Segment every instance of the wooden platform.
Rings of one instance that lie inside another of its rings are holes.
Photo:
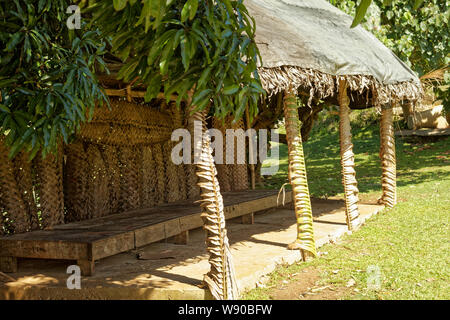
[[[175,241],[182,243],[188,241],[188,231],[202,226],[201,211],[198,203],[183,201],[146,209],[142,209],[85,221],[56,226],[51,230],[34,231],[0,238],[0,271],[7,272],[17,272],[17,258],[27,258],[76,260],[84,275],[91,275],[94,271],[94,261],[165,239],[175,237]],[[223,194],[226,220],[243,216],[243,223],[253,223],[252,215],[256,212],[269,209],[277,206],[277,191],[269,190],[253,190],[241,192],[229,192]],[[287,191],[285,203],[292,202],[292,193]]]
[[[446,136],[450,135],[450,129],[419,129],[417,130],[402,130],[395,132],[396,137],[397,136],[410,136],[429,137],[442,136]]]

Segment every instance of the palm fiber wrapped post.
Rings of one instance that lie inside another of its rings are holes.
[[[343,181],[346,207],[346,218],[349,231],[356,229],[360,224],[359,213],[357,204],[358,202],[358,195],[359,191],[357,185],[354,157],[349,114],[350,110],[349,105],[350,101],[347,92],[347,82],[344,80],[339,80],[339,103],[340,107],[339,109],[340,123],[339,127],[340,135],[340,147],[341,157],[342,177]]]
[[[297,222],[297,240],[287,246],[291,250],[300,249],[304,261],[309,256],[316,256],[316,250],[314,238],[312,211],[306,172],[305,161],[304,157],[298,112],[298,106],[296,102],[295,94],[290,91],[286,91],[284,98],[284,110],[286,130],[286,135],[288,147],[289,169],[289,179],[292,186],[294,201],[294,205]]]
[[[389,107],[390,108],[383,108],[382,110],[380,126],[380,156],[382,167],[382,195],[380,202],[391,209],[395,205],[397,200],[396,193],[396,164],[395,143],[393,121],[393,109]]]
[[[200,112],[196,112],[191,116],[197,125],[201,125],[202,139],[194,139],[194,150],[198,150],[200,156],[196,164],[198,180],[198,184],[201,190],[201,195],[202,217],[207,235],[206,244],[209,255],[210,271],[204,276],[204,280],[216,300],[229,300],[238,298],[238,291],[230,249],[225,224],[224,206],[217,177],[217,171],[213,160],[210,137],[206,132],[206,126],[204,113]]]

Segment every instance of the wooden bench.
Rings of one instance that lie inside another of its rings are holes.
[[[123,213],[111,215],[100,218],[55,226],[50,230],[35,231],[0,238],[0,271],[7,272],[17,272],[17,258],[59,259],[64,260],[76,260],[83,274],[87,276],[94,274],[94,261],[131,250],[155,242],[173,237],[175,243],[186,243],[188,239],[188,231],[202,227],[201,209],[198,203],[183,201],[146,209],[141,209]],[[242,216],[242,223],[253,223],[253,216],[255,212],[266,210],[277,206],[277,191],[269,190],[254,190],[241,192],[229,192],[223,194],[226,220]],[[286,203],[291,202],[292,196],[291,192],[286,192]]]

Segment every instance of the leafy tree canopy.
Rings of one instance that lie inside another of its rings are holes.
[[[126,81],[137,80],[149,86],[144,100],[149,101],[163,90],[167,97],[174,93],[179,94],[178,103],[192,95],[192,103],[199,109],[205,109],[212,100],[212,110],[219,118],[231,113],[238,120],[248,105],[251,116],[257,113],[257,101],[263,92],[256,69],[258,50],[253,40],[255,29],[254,21],[249,16],[242,0],[141,0],[102,0],[82,1],[82,25],[80,30],[69,30],[66,25],[69,15],[66,10],[71,4],[69,0],[16,0],[0,2],[0,134],[7,136],[7,142],[12,146],[10,157],[25,148],[34,157],[41,148],[46,153],[54,151],[61,138],[67,143],[82,122],[89,118],[97,101],[107,100],[95,78],[95,66],[105,66],[101,57],[107,50],[121,59],[125,63],[117,76]]]
[[[65,13],[70,4],[70,0],[57,0],[23,1],[0,1],[0,135],[6,135],[6,140],[11,146],[11,157],[24,148],[33,158],[40,149],[45,154],[56,149],[57,144],[63,139],[66,143],[79,125],[93,110],[95,102],[104,98],[93,73],[95,62],[103,63],[100,57],[104,52],[105,44],[97,30],[82,29],[78,30],[69,30],[65,24],[69,14]]]
[[[193,104],[200,110],[205,108],[212,101],[213,111],[219,118],[231,113],[239,120],[248,104],[253,114],[257,111],[257,101],[263,92],[256,69],[258,51],[254,41],[255,23],[248,13],[242,0],[236,1],[226,0],[220,1],[206,0],[141,0],[98,0],[90,2],[89,10],[93,17],[92,22],[102,30],[104,34],[112,38],[112,53],[121,58],[125,63],[117,76],[127,82],[137,78],[148,86],[145,98],[147,102],[159,94],[162,84],[164,92],[169,99],[171,94],[177,93],[179,97],[177,102],[188,98],[189,91],[193,91]]]
[[[12,0],[0,2],[0,132],[11,146],[11,157],[24,148],[33,157],[42,149],[44,154],[54,150],[61,140],[68,142],[81,123],[90,117],[96,104],[106,99],[95,77],[96,67],[104,68],[102,57],[108,50],[125,62],[118,76],[125,81],[137,79],[148,86],[145,98],[148,102],[162,90],[168,98],[173,92],[179,94],[178,103],[192,94],[193,104],[203,110],[211,104],[212,112],[221,117],[231,113],[238,120],[248,105],[251,116],[257,114],[257,101],[263,92],[256,69],[258,51],[254,41],[255,23],[248,13],[242,0],[99,0],[83,1],[81,30],[69,30],[65,24],[69,15],[66,10],[72,3],[68,0]],[[375,0],[373,6],[366,6],[368,0],[362,0],[356,10],[356,1],[344,0],[329,0],[359,20],[365,6],[372,12],[363,25],[373,32],[401,58],[406,61],[420,74],[448,63],[448,0],[429,0],[417,12],[412,11],[416,0]]]

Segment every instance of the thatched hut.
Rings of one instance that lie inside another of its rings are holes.
[[[349,116],[349,110],[374,107],[381,113],[380,129],[381,139],[380,155],[383,172],[382,180],[383,194],[380,201],[390,208],[396,203],[395,174],[395,146],[392,113],[392,108],[399,103],[416,103],[422,96],[421,84],[414,72],[401,61],[375,37],[360,26],[350,30],[351,18],[325,1],[303,0],[247,0],[246,5],[257,24],[257,33],[256,40],[261,53],[263,63],[258,70],[264,88],[270,98],[281,101],[280,94],[284,99],[284,112],[290,164],[290,181],[293,187],[299,232],[299,237],[292,247],[301,249],[314,254],[311,216],[298,120],[311,121],[311,117],[320,106],[316,101],[321,100],[339,106],[340,126],[341,161],[346,204],[347,222],[349,229],[358,227],[358,192],[352,147]],[[309,108],[302,108],[297,111],[293,100],[294,96],[307,96]]]
[[[0,140],[0,231],[9,234],[0,239],[0,270],[17,271],[17,257],[77,260],[85,275],[92,274],[95,260],[182,233],[200,225],[195,221],[180,218],[179,212],[192,215],[193,202],[201,198],[203,226],[207,232],[207,245],[211,268],[204,280],[217,299],[237,298],[237,290],[225,227],[224,202],[220,191],[247,191],[250,187],[247,165],[237,164],[214,166],[209,134],[204,134],[195,149],[200,153],[200,162],[190,165],[175,165],[170,158],[173,143],[170,138],[172,130],[182,127],[194,131],[194,120],[200,121],[202,133],[208,126],[224,130],[231,125],[231,118],[206,120],[205,112],[192,113],[191,101],[182,101],[180,109],[175,106],[176,95],[170,102],[163,98],[144,103],[145,89],[136,82],[124,83],[115,79],[113,66],[112,75],[99,77],[111,100],[111,109],[97,108],[91,122],[84,124],[73,142],[60,148],[59,154],[28,161],[24,152],[12,160],[8,159],[6,147]],[[296,96],[307,96],[312,110],[318,110],[318,98],[340,105],[342,166],[348,225],[350,229],[358,226],[357,189],[348,114],[351,108],[377,107],[381,112],[381,157],[383,169],[383,202],[388,206],[395,205],[395,147],[392,123],[392,106],[403,101],[413,102],[420,98],[421,90],[418,80],[411,70],[370,34],[360,27],[348,29],[352,19],[324,1],[312,0],[245,0],[250,13],[256,19],[257,41],[263,59],[259,72],[267,97],[262,100],[261,111],[256,120],[250,124],[249,118],[233,123],[234,128],[269,128],[280,118],[285,117],[289,156],[289,178],[293,188],[293,196],[298,227],[298,236],[289,249],[300,249],[304,257],[315,254],[311,209],[302,146],[300,119],[307,124],[311,113],[307,108],[297,109]],[[147,232],[149,218],[158,222],[151,232]]]

